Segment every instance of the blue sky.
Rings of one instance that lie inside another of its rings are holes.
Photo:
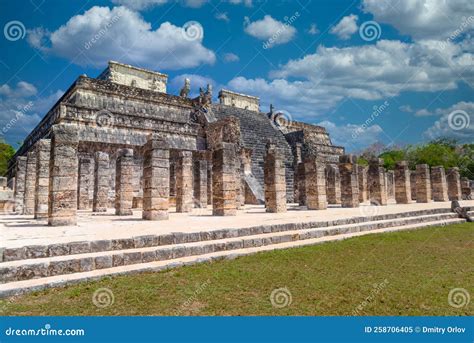
[[[184,77],[191,77],[192,95],[207,83],[212,83],[216,92],[222,88],[259,96],[262,111],[267,111],[270,103],[293,119],[326,126],[334,143],[345,146],[349,151],[357,151],[377,141],[390,145],[414,144],[443,136],[455,138],[463,142],[474,142],[474,2],[466,0],[450,1],[418,0],[380,1],[370,0],[346,1],[267,1],[233,0],[224,2],[195,0],[179,1],[155,0],[67,1],[28,0],[2,1],[0,7],[2,33],[0,40],[0,133],[7,142],[17,146],[79,75],[97,76],[111,59],[169,74],[168,93],[178,94]]]

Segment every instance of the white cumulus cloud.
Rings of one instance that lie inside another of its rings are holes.
[[[447,38],[453,34],[457,29],[466,33],[473,30],[474,18],[474,2],[471,0],[456,0],[452,1],[444,0],[401,0],[395,1],[363,0],[363,11],[373,14],[375,21],[389,24],[398,29],[402,34],[406,34],[418,39],[440,39]]]
[[[262,40],[267,41],[269,47],[273,46],[287,43],[293,39],[297,32],[295,28],[287,23],[281,22],[275,19],[269,15],[265,15],[263,19],[251,22],[248,17],[245,18],[244,27],[244,31],[248,34],[258,39]]]
[[[435,113],[441,116],[433,125],[424,132],[424,137],[428,139],[434,139],[442,137],[454,138],[455,139],[462,143],[473,143],[474,139],[474,102],[461,101],[447,108],[440,108],[436,109]]]
[[[95,6],[84,13],[73,17],[55,31],[50,33],[41,28],[30,31],[29,36],[29,43],[46,53],[50,53],[69,59],[78,65],[91,65],[95,67],[103,67],[108,60],[115,60],[157,70],[162,69],[174,69],[191,68],[203,64],[213,64],[215,60],[215,53],[202,45],[204,32],[198,24],[194,27],[201,30],[194,39],[189,37],[184,29],[169,22],[162,23],[157,29],[153,30],[150,23],[146,22],[139,14],[125,7],[116,7],[112,8]]]
[[[330,30],[330,33],[337,35],[340,39],[346,40],[350,38],[357,30],[358,28],[357,24],[358,16],[353,14],[351,14],[351,15],[343,17],[339,23]]]

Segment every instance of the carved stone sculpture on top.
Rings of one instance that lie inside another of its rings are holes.
[[[181,89],[180,92],[180,96],[183,97],[188,98],[188,97],[190,90],[190,80],[189,78],[185,78],[184,81],[184,85]]]

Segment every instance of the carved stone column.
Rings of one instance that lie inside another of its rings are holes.
[[[90,193],[93,192],[94,176],[94,162],[92,158],[87,157],[79,158],[79,170],[78,193],[78,209],[82,210],[86,210],[91,208],[90,199]]]
[[[416,188],[417,194],[416,198],[418,203],[427,203],[432,201],[431,185],[430,176],[430,170],[428,164],[421,164],[416,166]]]
[[[359,194],[359,202],[361,203],[365,203],[368,199],[368,167],[364,166],[358,165],[358,174]]]
[[[306,203],[308,210],[322,210],[327,208],[326,185],[325,170],[326,168],[323,160],[317,157],[306,157],[304,163],[305,167],[306,191]]]
[[[142,218],[148,220],[165,220],[169,218],[168,208],[169,210],[170,175],[170,154],[168,144],[161,138],[154,135],[150,135],[144,147],[144,154],[143,181],[144,185],[143,196],[143,209]]]
[[[414,170],[410,170],[410,178],[411,194],[411,198],[412,200],[416,200],[416,171]]]
[[[132,215],[133,213],[132,209],[133,199],[133,169],[134,165],[133,156],[133,149],[122,149],[119,153],[116,163],[115,200],[115,215]]]
[[[35,199],[36,177],[36,167],[37,163],[36,159],[37,155],[35,146],[33,146],[31,150],[27,154],[26,176],[25,179],[25,191],[24,210],[24,214],[29,215],[34,215],[35,207]]]
[[[95,157],[94,183],[93,206],[93,212],[106,212],[108,203],[109,183],[109,155],[104,152],[96,152]]]
[[[387,188],[387,198],[390,199],[394,199],[395,195],[395,189],[394,172],[393,170],[389,170],[386,172]]]
[[[53,126],[51,143],[50,164],[50,179],[49,194],[48,217],[48,223],[50,226],[73,225],[77,225],[77,199],[78,159],[77,154],[79,140],[77,126],[72,124],[59,124]]]
[[[193,168],[192,159],[192,152],[188,151],[180,151],[178,157],[176,165],[176,212],[191,212],[193,207],[193,183],[192,179],[193,173],[192,166]]]
[[[470,184],[470,180],[466,177],[461,177],[460,182],[461,184],[462,200],[472,200],[472,190]]]
[[[410,175],[410,170],[408,169],[408,165],[406,161],[401,161],[396,163],[394,172],[395,182],[395,199],[397,203],[402,204],[407,204],[412,202],[411,194]]]
[[[208,165],[207,160],[203,159],[199,159],[194,162],[194,205],[199,208],[206,208],[208,203],[207,193],[208,191]]]
[[[432,183],[433,201],[448,201],[448,195],[446,178],[445,171],[443,166],[435,166],[431,168],[431,177]]]
[[[212,173],[213,193],[213,215],[218,216],[231,216],[236,215],[236,189],[235,174],[236,152],[236,147],[234,143],[223,142],[217,145],[213,151]]]
[[[25,186],[26,171],[27,157],[25,156],[18,156],[16,162],[16,177],[14,194],[15,202],[15,211],[19,214],[24,214],[24,208]]]
[[[326,183],[327,202],[330,204],[341,204],[341,185],[339,168],[335,165],[331,164],[327,164],[326,167],[326,176],[327,174]]]
[[[383,167],[383,159],[377,159],[379,158],[369,161],[368,178],[369,197],[371,204],[380,205],[387,205],[387,196],[385,180],[385,171]]]
[[[447,172],[448,195],[450,201],[457,200],[461,200],[461,190],[460,179],[459,168],[455,167],[453,168],[449,168]]]
[[[302,161],[300,164],[299,162],[296,168],[296,171],[298,183],[297,188],[298,186],[298,198],[297,200],[300,206],[305,206],[306,204],[306,190],[305,169],[305,165]]]
[[[358,174],[358,167],[356,163],[356,157],[353,155],[340,155],[339,158],[339,168],[341,179],[341,207],[359,207],[359,197]]]
[[[35,218],[39,219],[48,218],[48,207],[49,185],[49,168],[51,148],[51,139],[42,139],[37,142],[36,147],[37,160],[36,171],[35,194]]]
[[[271,142],[267,142],[266,149],[266,153],[264,157],[264,184],[265,200],[266,212],[277,213],[282,212],[286,212],[286,189],[285,166],[282,157],[275,144]]]

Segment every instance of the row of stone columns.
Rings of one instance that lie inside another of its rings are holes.
[[[79,140],[76,127],[66,124],[53,126],[51,140],[41,139],[26,157],[18,157],[17,164],[15,195],[17,213],[34,214],[36,218],[47,218],[50,225],[76,224],[77,209],[89,208],[89,192],[93,186],[93,211],[99,212],[107,210],[109,187],[109,155],[103,152],[95,153],[95,163],[89,158],[82,158],[78,166],[77,154]],[[391,182],[396,203],[410,203],[414,188],[417,202],[456,200],[461,199],[461,184],[457,168],[450,169],[446,176],[443,167],[433,167],[431,174],[428,165],[418,165],[415,174],[415,189],[411,180],[412,175],[406,162],[398,162],[392,176],[384,171],[382,159],[371,160],[368,168],[359,166],[354,155],[344,155],[339,158],[339,165],[327,164],[318,157],[305,157],[296,168],[299,203],[315,210],[325,209],[330,204],[340,203],[342,207],[357,207],[368,199],[373,204],[386,205]],[[208,163],[209,156],[195,158],[193,163],[193,154],[188,151],[180,151],[175,165],[176,183],[176,212],[190,212],[193,207],[206,207],[210,200],[213,207],[213,215],[224,216],[235,214],[242,201],[241,164],[236,143],[221,142],[212,150],[212,162]],[[144,145],[143,180],[143,219],[159,220],[168,218],[170,190],[170,149],[161,137],[152,134]],[[272,142],[268,142],[264,162],[264,179],[266,212],[286,212],[286,194],[285,167],[282,154]],[[115,214],[120,215],[132,215],[133,195],[133,149],[121,149],[118,155],[116,166]],[[464,181],[462,190],[467,189]]]

